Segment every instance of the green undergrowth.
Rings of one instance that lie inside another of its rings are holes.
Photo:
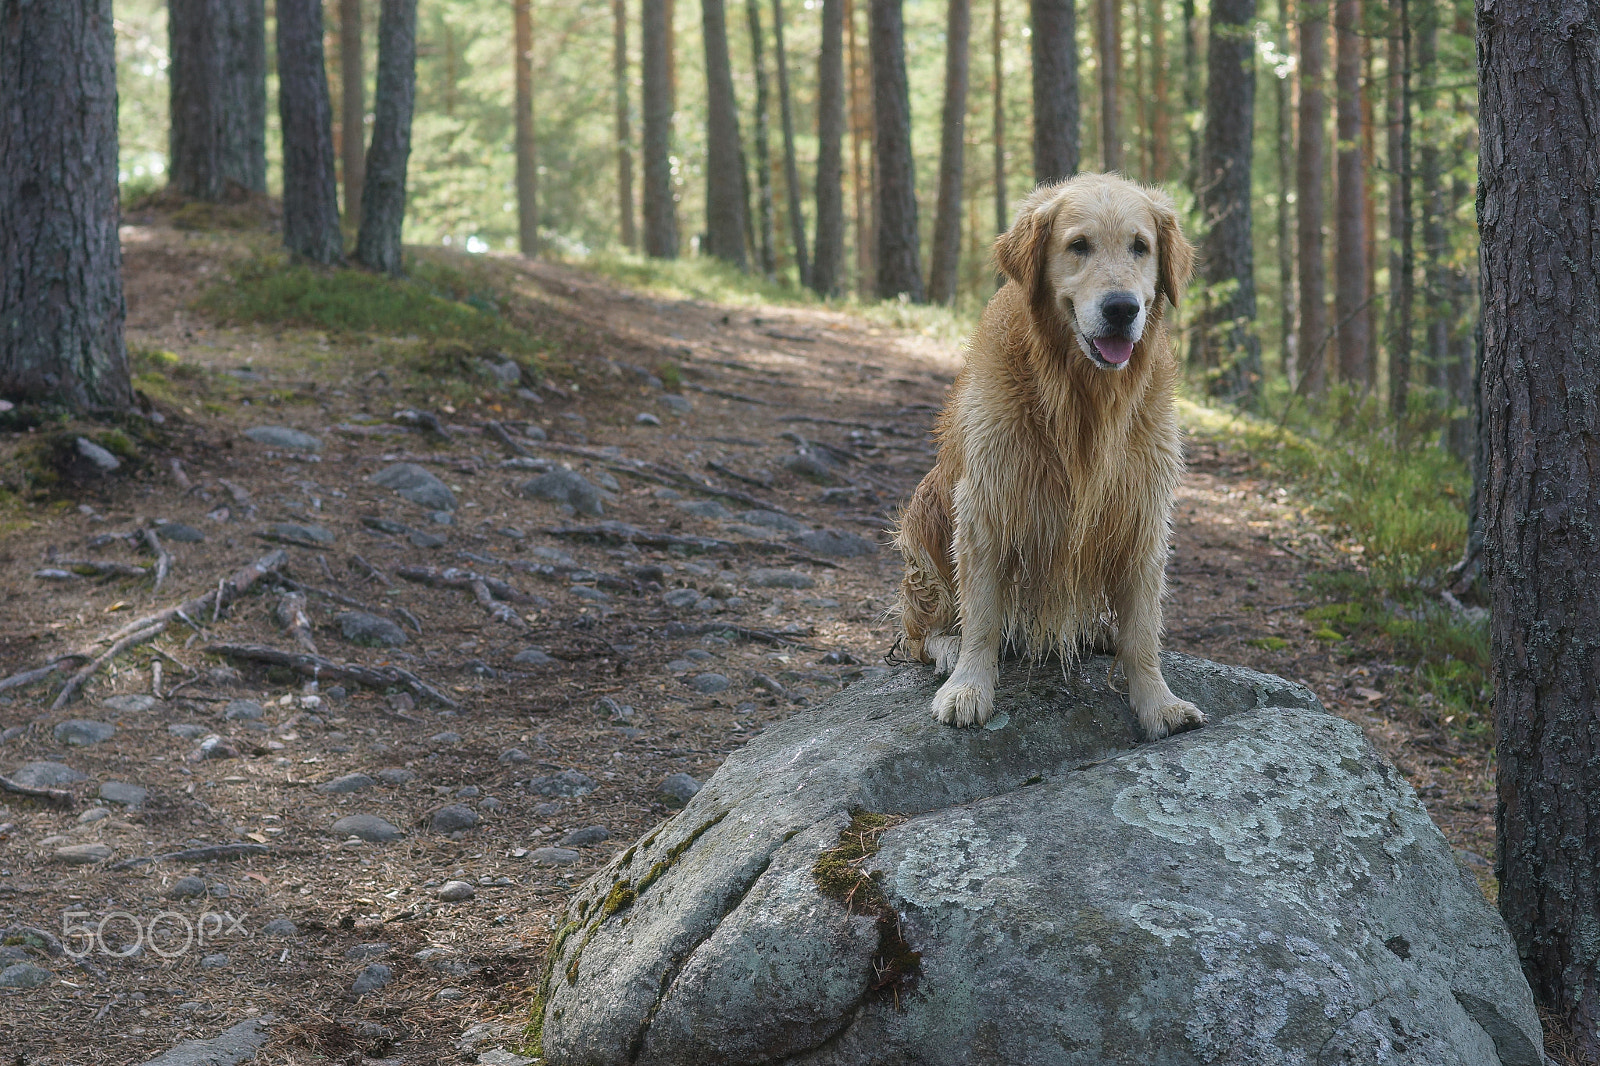
[[[904,821],[903,817],[856,810],[851,812],[851,823],[841,832],[837,845],[819,854],[813,866],[813,878],[821,894],[842,904],[851,912],[873,918],[877,923],[879,942],[871,990],[881,999],[899,1004],[901,994],[913,985],[920,971],[921,956],[904,939],[896,912],[885,896],[878,882],[879,874],[865,870],[866,863],[878,852],[882,833]]]

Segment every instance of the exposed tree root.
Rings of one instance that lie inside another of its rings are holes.
[[[403,686],[419,696],[447,708],[455,708],[459,705],[454,700],[405,669],[393,666],[370,667],[357,664],[341,663],[317,655],[291,652],[261,645],[215,643],[206,645],[204,650],[215,654],[285,667],[319,681],[345,681],[380,690],[394,686]]]

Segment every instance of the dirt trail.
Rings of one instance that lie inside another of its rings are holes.
[[[407,386],[383,346],[299,331],[217,329],[188,307],[221,263],[226,243],[153,225],[126,231],[131,346],[174,351],[200,378],[173,374],[163,441],[133,475],[88,484],[68,505],[31,507],[0,541],[0,677],[50,659],[153,609],[203,594],[242,565],[282,547],[288,563],[197,634],[179,623],[94,678],[70,707],[48,710],[60,680],[0,693],[0,773],[45,760],[82,772],[66,809],[0,793],[0,925],[63,933],[63,924],[97,926],[95,949],[81,965],[20,942],[11,953],[50,972],[42,988],[0,991],[0,1053],[33,1063],[137,1063],[185,1037],[212,1036],[248,1015],[276,1015],[267,1061],[473,1061],[478,1050],[516,1045],[523,994],[565,894],[611,853],[672,812],[658,786],[673,773],[703,780],[753,732],[883,666],[897,565],[882,536],[895,506],[933,460],[928,430],[959,359],[950,347],[827,311],[720,306],[639,296],[558,265],[494,265],[563,344],[564,367],[520,386],[482,376],[466,400]],[[1481,755],[1418,728],[1389,695],[1394,667],[1342,659],[1311,638],[1304,573],[1335,558],[1289,487],[1266,484],[1220,442],[1195,439],[1177,516],[1168,647],[1307,680],[1333,711],[1358,721],[1411,778],[1457,846],[1488,855],[1490,788]],[[202,654],[208,643],[298,646],[276,617],[291,584],[304,592],[310,640],[327,659],[410,670],[455,705],[323,679],[317,687],[281,669]],[[160,594],[142,577],[36,577],[73,561],[150,562],[123,534],[156,521],[192,526],[204,540],[163,539],[174,565]],[[433,471],[457,500],[448,525],[370,478],[400,461]],[[520,487],[567,466],[600,492],[598,516],[525,495]],[[364,608],[405,643],[374,649],[345,640],[343,613]],[[321,453],[257,443],[242,432],[266,424],[314,434]],[[377,815],[404,835],[392,843],[363,842],[336,819]],[[223,843],[261,852],[220,862],[162,855]],[[70,744],[71,718],[110,724],[116,733],[87,747]],[[438,414],[448,440],[393,418],[409,408]],[[351,985],[372,963],[390,968],[388,984],[357,998]],[[69,866],[59,849],[100,844],[108,860]],[[137,804],[101,801],[108,781],[146,790]],[[445,881],[468,881],[473,898],[447,903],[436,895]],[[184,924],[206,928],[210,943],[173,950]],[[241,929],[212,930],[204,913],[237,916]],[[449,806],[466,823],[465,829],[434,821]]]

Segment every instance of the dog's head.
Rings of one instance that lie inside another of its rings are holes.
[[[995,251],[998,268],[1027,293],[1036,318],[1074,334],[1087,358],[1098,368],[1115,370],[1127,366],[1161,296],[1175,304],[1193,269],[1194,250],[1180,231],[1174,205],[1168,194],[1113,175],[1087,174],[1037,188],[1020,206],[1015,224],[997,240]]]

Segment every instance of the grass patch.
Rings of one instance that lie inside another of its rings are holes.
[[[1289,642],[1283,638],[1269,636],[1246,641],[1249,645],[1272,652],[1280,651],[1289,646]]]

